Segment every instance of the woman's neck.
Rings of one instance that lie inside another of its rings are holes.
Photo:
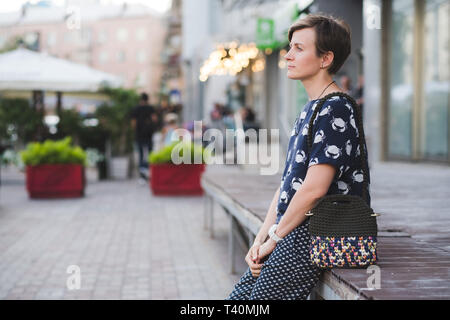
[[[332,83],[333,81],[332,77],[329,75],[318,74],[316,77],[308,79],[302,80],[302,83],[308,95],[309,100],[313,100],[321,98],[332,92],[342,91],[336,83]]]

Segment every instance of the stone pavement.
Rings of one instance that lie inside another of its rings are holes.
[[[225,299],[240,276],[228,274],[227,251],[227,238],[228,220],[224,213],[215,216],[215,239],[209,239],[209,232],[203,229],[203,197],[154,197],[147,185],[139,184],[137,180],[109,182],[89,182],[85,198],[65,200],[30,200],[27,195],[22,174],[3,168],[0,192],[0,299]],[[81,289],[68,291],[66,283],[71,274],[66,272],[69,265],[78,265],[81,272]]]

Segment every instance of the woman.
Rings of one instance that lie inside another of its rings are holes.
[[[309,251],[310,237],[308,231],[309,219],[305,214],[316,205],[319,199],[328,194],[349,194],[362,196],[362,188],[360,152],[358,145],[359,134],[355,124],[357,116],[346,97],[329,95],[343,91],[332,79],[344,63],[351,51],[351,42],[350,29],[345,22],[326,15],[310,15],[291,26],[289,33],[290,49],[285,57],[288,67],[287,75],[290,79],[301,81],[310,99],[295,122],[288,148],[288,153],[280,187],[275,194],[264,222],[255,239],[245,259],[249,267],[227,299],[235,300],[244,299],[270,300],[281,299],[306,299],[317,283],[320,275],[320,270],[310,262]],[[320,98],[329,96],[314,120],[312,129],[313,147],[309,150],[307,140],[309,123]],[[368,201],[370,206],[370,195]]]

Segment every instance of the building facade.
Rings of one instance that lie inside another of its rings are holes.
[[[125,88],[133,88],[153,94],[159,92],[163,66],[161,62],[161,53],[164,43],[166,28],[164,21],[165,17],[143,5],[110,5],[106,6],[90,1],[67,1],[66,6],[60,7],[24,6],[21,12],[0,14],[0,46],[7,45],[10,40],[18,37],[35,42],[34,49],[61,58],[84,64],[96,69],[120,76],[124,80]]]

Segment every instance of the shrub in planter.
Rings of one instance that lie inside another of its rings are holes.
[[[150,187],[155,195],[200,195],[204,193],[200,183],[201,176],[205,169],[205,162],[208,157],[205,153],[205,149],[200,145],[189,142],[176,142],[156,152],[152,152],[149,156],[149,160],[151,173]],[[177,155],[182,159],[189,160],[185,163],[175,164],[173,161]]]
[[[84,195],[85,182],[84,167],[86,163],[86,153],[79,147],[75,147],[71,146],[72,139],[69,137],[58,141],[47,140],[43,143],[30,143],[25,150],[21,152],[22,160],[26,166],[26,185],[30,198],[49,198],[72,197],[80,197]]]

